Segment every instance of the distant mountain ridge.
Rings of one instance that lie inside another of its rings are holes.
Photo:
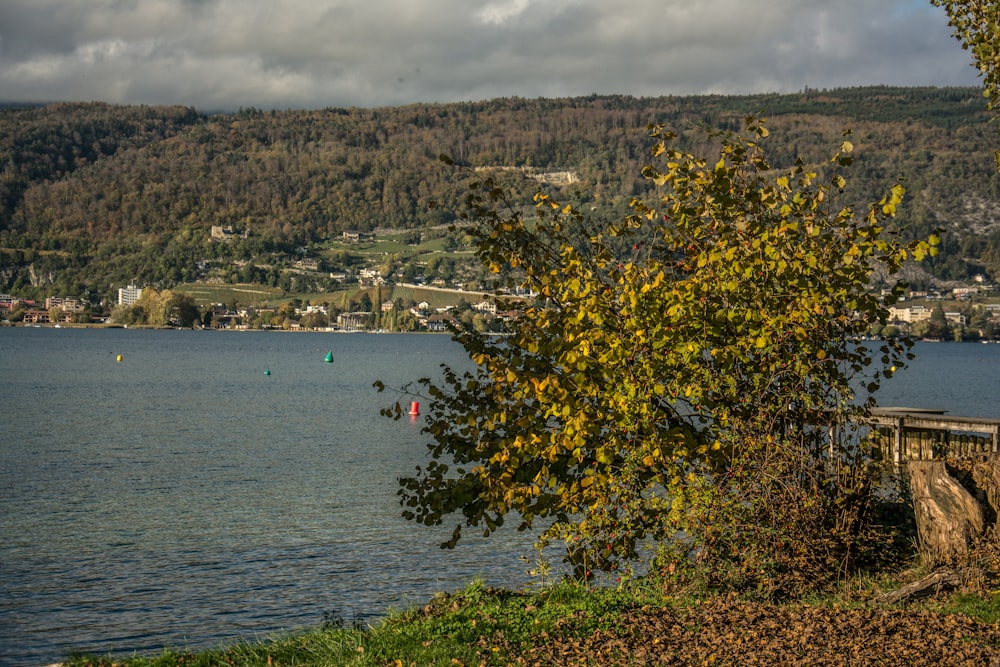
[[[189,107],[114,106],[102,102],[0,107],[0,290],[66,295],[103,291],[134,280],[163,287],[195,278],[206,261],[270,262],[321,247],[348,231],[423,230],[451,222],[468,178],[437,160],[442,153],[471,168],[490,168],[525,204],[539,187],[595,216],[618,217],[626,212],[629,197],[651,195],[639,171],[650,160],[647,124],[660,122],[677,132],[690,148],[710,150],[697,124],[737,131],[748,113],[767,117],[771,135],[765,145],[776,168],[790,165],[797,156],[822,170],[849,127],[857,155],[846,197],[859,209],[877,199],[901,178],[909,193],[898,218],[909,236],[944,228],[942,255],[926,265],[937,278],[959,280],[977,272],[1000,278],[1000,176],[995,172],[992,154],[1000,142],[978,89],[863,87],[777,95],[659,97],[595,96],[561,99],[505,99],[451,104],[421,104],[387,108],[264,112],[253,108],[229,114],[205,114]],[[247,238],[225,244],[211,242],[212,226],[247,232]]]

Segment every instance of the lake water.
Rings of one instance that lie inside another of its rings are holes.
[[[932,342],[917,342],[913,350],[917,358],[884,384],[878,395],[880,406],[942,409],[953,415],[994,418],[1000,418],[1000,344]]]
[[[517,586],[528,579],[519,555],[532,556],[530,536],[514,533],[494,544],[480,539],[448,552],[437,548],[452,526],[440,531],[403,521],[395,494],[398,476],[412,473],[425,452],[419,419],[394,422],[377,414],[395,398],[374,392],[376,378],[394,387],[438,371],[440,363],[462,364],[462,350],[446,336],[0,328],[0,664],[40,664],[63,656],[71,650],[154,653],[164,646],[200,648],[323,623],[325,614],[353,623],[428,600],[435,591],[456,589],[478,575],[496,585]]]
[[[321,624],[327,617],[362,622],[429,599],[436,591],[457,589],[478,575],[491,584],[517,588],[529,580],[521,556],[532,558],[531,537],[510,530],[487,539],[471,539],[450,552],[436,548],[453,524],[436,530],[403,521],[396,498],[396,479],[424,461],[426,437],[419,434],[420,419],[392,422],[377,413],[394,399],[371,388],[377,378],[394,388],[422,376],[436,376],[440,363],[465,364],[461,349],[445,335],[422,335],[159,331],[0,328],[0,665],[42,665],[77,650],[124,655],[158,653],[163,647],[199,649]],[[881,404],[944,408],[952,414],[1000,417],[1000,345],[918,343],[918,359],[885,387]]]

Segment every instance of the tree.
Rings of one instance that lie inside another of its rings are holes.
[[[991,341],[996,338],[997,331],[997,327],[993,320],[991,319],[986,321],[983,327],[981,336],[984,340]]]
[[[147,315],[145,310],[142,305],[138,304],[127,305],[125,304],[119,304],[113,310],[111,316],[111,321],[118,324],[130,325],[145,324]]]
[[[932,310],[926,329],[924,329],[923,335],[928,338],[942,340],[946,340],[950,338],[952,334],[952,329],[946,317],[942,307],[937,304]]]
[[[971,51],[975,63],[983,78],[983,87],[988,109],[1000,109],[1000,40],[996,39],[1000,31],[1000,5],[994,2],[982,0],[931,0],[932,4],[945,9],[949,17],[949,25],[954,28],[954,35],[962,44],[963,48]],[[1000,169],[1000,150],[995,155],[998,169]]]
[[[376,285],[374,302],[371,306],[372,318],[374,323],[374,327],[378,329],[383,329],[385,327],[382,321],[382,288],[380,283]]]
[[[168,295],[167,304],[168,322],[173,325],[183,327],[193,327],[196,322],[201,323],[201,313],[192,295],[181,292],[168,291],[164,294]]]
[[[935,240],[906,244],[882,237],[883,224],[903,199],[900,185],[863,215],[832,205],[832,195],[845,187],[852,145],[844,140],[824,184],[800,163],[782,173],[771,169],[760,143],[769,134],[764,124],[750,117],[742,134],[711,134],[719,153],[711,160],[678,150],[673,133],[651,127],[657,166],[646,166],[642,175],[664,191],[655,206],[633,199],[631,215],[614,223],[595,222],[539,193],[535,198],[539,218],[528,223],[493,180],[473,180],[467,202],[479,259],[495,274],[516,269],[541,302],[503,305],[521,310],[508,336],[498,341],[467,326],[454,332],[476,366],[472,373],[445,368],[443,381],[419,380],[427,406],[425,433],[431,437],[429,464],[399,482],[405,517],[432,526],[455,514],[459,521],[445,546],[454,547],[467,526],[489,534],[514,515],[523,529],[537,529],[539,546],[561,542],[577,577],[630,567],[644,543],[658,546],[656,565],[711,579],[711,583],[774,594],[822,583],[872,554],[875,469],[862,432],[855,427],[874,403],[869,394],[906,359],[905,342],[887,338],[874,348],[860,341],[875,322],[886,323],[888,306],[867,289],[877,264],[891,277],[905,260],[926,255]],[[404,413],[399,402],[384,412],[397,418]]]
[[[326,326],[328,323],[328,317],[324,314],[318,311],[312,311],[303,316],[300,321],[300,324],[307,329],[317,329]]]
[[[363,292],[360,298],[359,304],[358,309],[359,307],[360,312],[373,312],[373,305],[371,297],[367,292]]]
[[[159,292],[154,289],[145,288],[138,302],[130,306],[120,305],[114,309],[111,316],[113,321],[120,324],[147,324],[157,326],[171,325],[175,326],[190,327],[201,320],[200,311],[191,295],[185,293],[166,290]]]

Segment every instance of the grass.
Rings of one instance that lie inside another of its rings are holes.
[[[557,634],[581,639],[614,626],[625,612],[646,606],[679,608],[698,604],[695,598],[662,598],[654,587],[630,586],[619,588],[590,589],[578,584],[564,582],[529,593],[490,589],[478,581],[453,594],[438,594],[427,606],[394,613],[371,627],[346,626],[338,621],[307,632],[195,653],[167,650],[158,655],[139,657],[76,655],[66,661],[67,667],[212,667],[226,665],[280,665],[407,666],[504,665],[512,663],[522,650]],[[941,613],[962,614],[987,624],[1000,623],[1000,595],[985,596],[959,595],[926,604],[928,608]],[[857,604],[857,600],[817,600],[810,604]]]
[[[339,665],[358,667],[392,665],[479,665],[485,660],[488,665],[507,665],[518,649],[573,619],[572,634],[582,637],[599,628],[609,628],[620,611],[646,599],[641,593],[618,590],[594,590],[572,583],[561,583],[532,594],[490,589],[477,580],[456,594],[439,594],[424,608],[392,613],[373,627],[365,628],[331,624],[311,631],[196,653],[167,650],[158,655],[143,657],[72,655],[64,664],[70,667],[140,667],[250,665]]]
[[[983,596],[967,594],[960,594],[948,599],[946,603],[938,608],[943,613],[952,613],[964,615],[984,623],[993,624],[1000,623],[1000,591],[995,591],[988,596]]]
[[[282,294],[281,289],[254,284],[230,284],[187,283],[176,286],[174,290],[192,295],[197,304],[202,305],[217,303],[265,303],[280,298]]]

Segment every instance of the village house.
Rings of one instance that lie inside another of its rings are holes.
[[[967,323],[967,319],[965,315],[960,312],[950,311],[945,311],[944,314],[946,321],[965,327]]]
[[[428,331],[435,332],[443,332],[448,330],[448,322],[454,322],[453,316],[449,313],[437,313],[425,319],[420,321],[421,326],[425,327]]]
[[[358,282],[360,287],[366,287],[380,285],[384,285],[385,281],[379,270],[366,268],[360,271],[358,275]]]
[[[74,298],[54,297],[47,297],[45,303],[45,307],[48,311],[53,308],[57,308],[62,311],[70,313],[79,313],[85,310],[86,305],[82,300]]]
[[[12,312],[19,304],[24,303],[21,299],[12,296],[8,294],[0,294],[0,309],[3,309]]]
[[[30,309],[24,312],[23,322],[35,324],[53,323],[49,310],[34,309]],[[60,311],[56,323],[69,323],[73,321],[73,313]]]
[[[496,314],[497,309],[495,301],[491,301],[485,299],[472,305],[472,309],[476,311],[485,313]]]
[[[320,265],[319,260],[312,258],[303,258],[295,262],[296,267],[304,270],[315,271],[319,270]]]
[[[916,305],[914,306],[900,308],[894,306],[889,308],[889,319],[892,321],[908,323],[915,323],[930,319],[932,310],[922,305]]]
[[[355,243],[371,240],[372,236],[371,234],[354,230],[343,230],[342,237],[344,241]]]
[[[246,231],[238,232],[231,226],[221,226],[213,225],[210,230],[211,240],[227,242],[239,238],[247,238],[248,234]]]

